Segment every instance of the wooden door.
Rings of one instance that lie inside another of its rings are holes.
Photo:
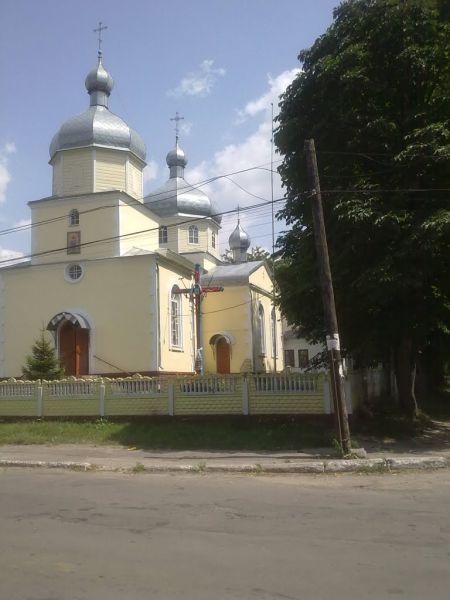
[[[74,326],[70,323],[66,323],[60,328],[59,341],[59,351],[60,359],[65,369],[65,374],[77,376],[89,373],[89,330]]]
[[[230,374],[230,347],[225,338],[221,337],[216,344],[216,354],[217,372],[223,374]]]

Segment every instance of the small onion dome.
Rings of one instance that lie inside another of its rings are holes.
[[[188,161],[187,160],[185,153],[177,143],[175,147],[167,154],[166,158],[166,162],[169,168],[174,167],[182,167],[182,168],[186,167]]]
[[[100,91],[105,93],[109,96],[113,88],[114,84],[113,78],[111,76],[104,68],[101,61],[100,57],[98,63],[87,75],[85,82],[85,85],[87,90],[90,94],[95,91]]]
[[[231,250],[238,250],[242,252],[247,251],[251,244],[249,236],[241,226],[239,220],[235,229],[231,234],[229,238],[229,246]]]
[[[170,217],[178,215],[184,215],[205,217],[209,217],[220,225],[221,219],[218,209],[205,192],[204,192],[195,185],[189,184],[184,178],[184,168],[188,162],[185,154],[177,142],[175,146],[167,155],[166,160],[170,171],[169,178],[162,186],[150,193],[144,198],[144,202],[150,210],[160,217]]]

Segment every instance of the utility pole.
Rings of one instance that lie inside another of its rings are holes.
[[[327,334],[327,347],[330,365],[331,388],[339,443],[346,455],[351,451],[351,442],[345,398],[342,361],[340,351],[340,343],[332,280],[324,220],[319,178],[314,139],[305,140],[305,147],[308,175],[311,188],[313,224],[316,251],[319,264],[320,279]]]

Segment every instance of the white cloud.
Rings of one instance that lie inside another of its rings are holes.
[[[14,143],[9,142],[4,144],[0,149],[0,203],[4,203],[6,199],[6,193],[8,185],[11,180],[11,175],[8,167],[9,159],[9,155],[16,152],[16,147]]]
[[[271,200],[271,175],[270,171],[271,155],[271,138],[272,132],[270,103],[273,102],[275,116],[278,112],[278,98],[298,73],[298,68],[282,73],[274,78],[268,77],[269,89],[259,97],[248,102],[240,114],[244,116],[260,117],[255,125],[255,129],[249,136],[238,143],[228,144],[216,152],[211,160],[202,162],[187,173],[190,183],[195,183],[226,174],[230,174],[228,179],[221,177],[215,182],[202,187],[217,203],[221,212],[234,209],[238,206],[243,207]],[[271,205],[269,204],[254,211],[241,212],[241,223],[247,229],[252,241],[252,245],[259,245],[271,249]],[[223,218],[222,249],[226,245],[228,238],[236,223],[236,214]],[[279,175],[275,171],[273,179],[275,200],[284,196]],[[279,155],[274,154],[274,172],[280,161]],[[283,203],[275,203],[274,207],[277,212]],[[244,173],[232,174],[246,169],[250,169]],[[277,224],[276,229],[281,228]]]
[[[24,254],[21,252],[13,250],[0,247],[0,267],[10,266],[24,260]]]
[[[249,101],[244,108],[237,111],[238,116],[237,120],[238,124],[244,121],[249,117],[253,117],[258,114],[265,111],[271,111],[271,102],[274,106],[274,113],[278,114],[278,105],[279,97],[300,71],[300,69],[294,69],[283,72],[274,79],[270,74],[266,77],[268,78],[269,90],[258,98],[254,100]]]
[[[187,121],[184,121],[180,126],[180,132],[186,136],[188,136],[191,132],[193,125],[191,122]]]
[[[226,72],[225,68],[218,67],[214,67],[214,61],[210,59],[205,59],[199,66],[197,70],[189,73],[184,77],[182,79],[177,87],[167,92],[167,95],[176,97],[185,96],[198,96],[202,97],[210,94],[217,79],[224,76]]]
[[[22,219],[15,223],[13,225],[14,228],[25,228],[30,226],[31,224],[31,219],[29,218],[27,219]]]
[[[150,160],[144,169],[143,174],[143,176],[144,184],[157,178],[157,176],[159,168],[158,164],[154,161]]]

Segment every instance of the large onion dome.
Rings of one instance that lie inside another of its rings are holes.
[[[100,54],[97,65],[88,73],[85,82],[86,88],[90,96],[90,107],[85,111],[67,120],[60,128],[53,138],[49,150],[51,160],[57,151],[92,146],[130,151],[144,162],[146,157],[146,149],[144,141],[138,133],[130,127],[119,117],[110,111],[108,107],[108,99],[114,85],[113,79],[103,66]]]
[[[149,194],[144,198],[144,202],[152,212],[161,217],[166,217],[178,215],[210,217],[219,224],[222,218],[218,215],[218,209],[205,192],[193,185],[189,184],[184,178],[184,169],[188,162],[185,154],[179,145],[177,140],[175,147],[166,155],[166,161],[170,171],[169,179],[159,188]]]

